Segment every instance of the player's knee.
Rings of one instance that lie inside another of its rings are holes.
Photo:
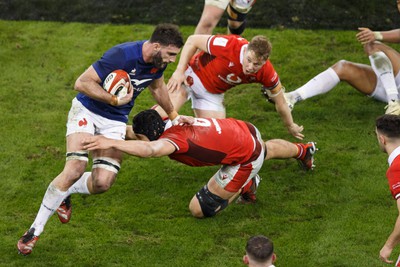
[[[109,190],[114,182],[117,175],[120,169],[120,163],[114,159],[106,157],[99,157],[93,159],[93,168],[92,173],[93,189],[92,187],[94,193],[102,193]]]
[[[202,212],[201,208],[196,196],[194,196],[190,202],[189,205],[189,209],[193,217],[199,218],[203,218],[204,216]]]
[[[112,177],[105,177],[100,175],[98,176],[93,173],[95,172],[92,172],[92,190],[91,190],[93,194],[99,194],[108,191],[111,187],[115,179]]]
[[[364,51],[367,55],[371,55],[379,51],[381,51],[381,46],[383,45],[379,42],[371,42],[364,45]]]
[[[246,20],[242,22],[233,21],[229,21],[228,26],[229,31],[231,34],[240,35],[243,33],[246,27]]]
[[[228,206],[229,201],[218,196],[209,191],[207,185],[204,186],[204,187],[197,192],[195,196],[197,200],[198,205],[195,205],[195,201],[193,204],[191,211],[193,215],[194,216],[199,218],[206,217],[212,217],[224,209]],[[199,216],[202,214],[204,216]],[[198,211],[201,210],[201,213]]]
[[[340,60],[331,67],[337,74],[339,76],[340,80],[343,80],[344,76],[349,73],[349,69],[352,63],[346,60],[342,60],[344,59]]]
[[[215,24],[211,21],[213,20],[201,20],[197,26],[196,29],[196,34],[211,34],[213,30],[216,25],[216,22]]]

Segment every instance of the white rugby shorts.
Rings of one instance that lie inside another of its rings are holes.
[[[185,86],[188,93],[188,98],[191,98],[192,105],[192,109],[208,110],[217,111],[225,111],[224,103],[224,94],[214,94],[207,91],[198,77],[189,66],[185,72],[186,77],[190,76],[193,80],[193,84],[189,86]]]
[[[215,6],[219,8],[224,10],[226,9],[228,5],[230,0],[205,0],[205,5],[210,5]]]
[[[263,165],[265,153],[265,149],[263,141],[260,133],[256,127],[254,127],[256,131],[258,141],[261,143],[261,150],[260,154],[257,159],[245,165],[223,165],[214,176],[215,181],[223,188],[228,191],[237,192],[247,184],[260,170]],[[229,190],[226,188],[229,184]]]
[[[68,115],[66,136],[75,133],[88,133],[94,135],[103,135],[108,138],[119,140],[124,140],[126,132],[126,124],[122,122],[108,119],[98,115],[90,111],[85,107],[81,104],[82,103],[75,98],[72,101],[72,105]]]
[[[386,90],[385,90],[381,81],[378,76],[377,79],[377,84],[375,89],[373,93],[368,96],[371,97],[383,102],[387,103],[388,102],[387,97]],[[395,82],[398,90],[400,93],[400,70],[399,72],[395,78]]]

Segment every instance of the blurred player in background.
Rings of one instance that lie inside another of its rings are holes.
[[[93,160],[92,172],[85,172],[88,163],[89,153],[83,148],[82,141],[86,137],[100,134],[116,140],[124,140],[126,131],[126,123],[130,112],[138,95],[147,87],[148,87],[157,103],[166,109],[169,118],[176,121],[179,117],[172,104],[169,97],[163,74],[168,64],[175,61],[178,53],[183,45],[183,38],[176,25],[168,24],[160,24],[155,29],[150,40],[123,43],[112,48],[105,53],[102,58],[90,66],[76,81],[75,88],[79,93],[73,101],[68,117],[66,138],[67,144],[66,162],[63,170],[50,184],[45,194],[36,217],[30,228],[20,239],[17,244],[18,251],[22,254],[27,255],[31,253],[48,220],[56,210],[61,223],[66,223],[70,221],[72,208],[70,197],[71,193],[90,194],[98,194],[107,191],[113,184],[119,171],[122,160],[122,153],[114,149],[97,150],[92,152]],[[129,87],[128,94],[123,97],[118,97],[107,92],[101,86],[108,74],[117,69],[125,70],[130,76],[131,82],[124,86]]]
[[[195,30],[194,34],[212,34],[214,29],[220,20],[226,9],[228,16],[228,33],[232,34],[241,35],[246,27],[246,17],[248,12],[249,12],[256,1],[254,0],[205,0],[204,8],[200,19]]]
[[[342,60],[338,62],[331,67],[316,76],[304,85],[296,90],[285,94],[289,106],[292,110],[296,103],[314,96],[326,93],[335,87],[340,81],[344,81],[365,95],[372,97],[380,101],[388,103],[385,113],[390,114],[400,115],[400,76],[399,72],[400,68],[400,54],[394,49],[380,42],[381,41],[392,43],[400,43],[400,29],[379,32],[371,30],[367,28],[360,28],[356,36],[359,42],[362,43],[371,63],[371,66]],[[400,1],[397,1],[399,12],[400,10]]]
[[[400,116],[394,115],[383,115],[376,120],[376,133],[379,145],[381,150],[389,155],[388,159],[389,167],[386,174],[388,181],[390,190],[393,198],[396,200],[398,212],[398,216],[394,226],[395,227],[380,251],[380,259],[387,263],[391,263],[395,262],[389,258],[393,250],[400,242],[400,186],[399,188],[400,180]]]
[[[273,243],[270,239],[262,235],[258,235],[250,238],[247,242],[245,250],[246,250],[246,254],[243,257],[243,263],[251,267],[274,267],[273,263],[275,262],[276,256],[274,252],[274,248]]]
[[[313,168],[313,156],[316,151],[315,143],[311,142],[306,144],[289,142],[281,139],[275,139],[264,142],[257,128],[250,123],[230,118],[226,119],[196,118],[192,125],[179,125],[171,127],[165,127],[161,116],[154,110],[150,109],[139,113],[134,117],[132,127],[135,134],[139,140],[126,141],[109,139],[100,135],[86,138],[84,149],[91,150],[115,149],[139,157],[155,157],[168,156],[172,159],[190,166],[207,166],[222,165],[218,172],[212,176],[206,185],[195,194],[189,205],[192,215],[198,218],[211,217],[221,211],[238,196],[238,203],[254,203],[256,199],[256,190],[260,180],[258,174],[264,161],[270,159],[279,159],[296,158],[305,171]]]
[[[190,35],[182,50],[179,62],[175,71],[167,84],[174,107],[179,110],[187,100],[191,98],[193,111],[197,117],[225,118],[224,93],[234,87],[241,84],[258,83],[262,85],[264,94],[268,94],[274,101],[276,109],[282,119],[290,134],[299,139],[303,138],[303,127],[294,123],[290,110],[287,105],[283,93],[283,88],[278,75],[269,59],[272,46],[267,38],[260,35],[256,36],[249,42],[245,39],[235,35]],[[199,49],[201,53],[195,53]],[[162,114],[160,108],[156,108]]]

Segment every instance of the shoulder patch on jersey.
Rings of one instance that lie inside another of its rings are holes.
[[[220,46],[225,47],[228,41],[229,40],[223,37],[216,37],[213,41],[213,45],[218,46]]]

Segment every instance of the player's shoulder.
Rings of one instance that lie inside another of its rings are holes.
[[[400,170],[400,154],[396,156],[393,161],[391,165],[390,164],[390,168],[396,170]]]

